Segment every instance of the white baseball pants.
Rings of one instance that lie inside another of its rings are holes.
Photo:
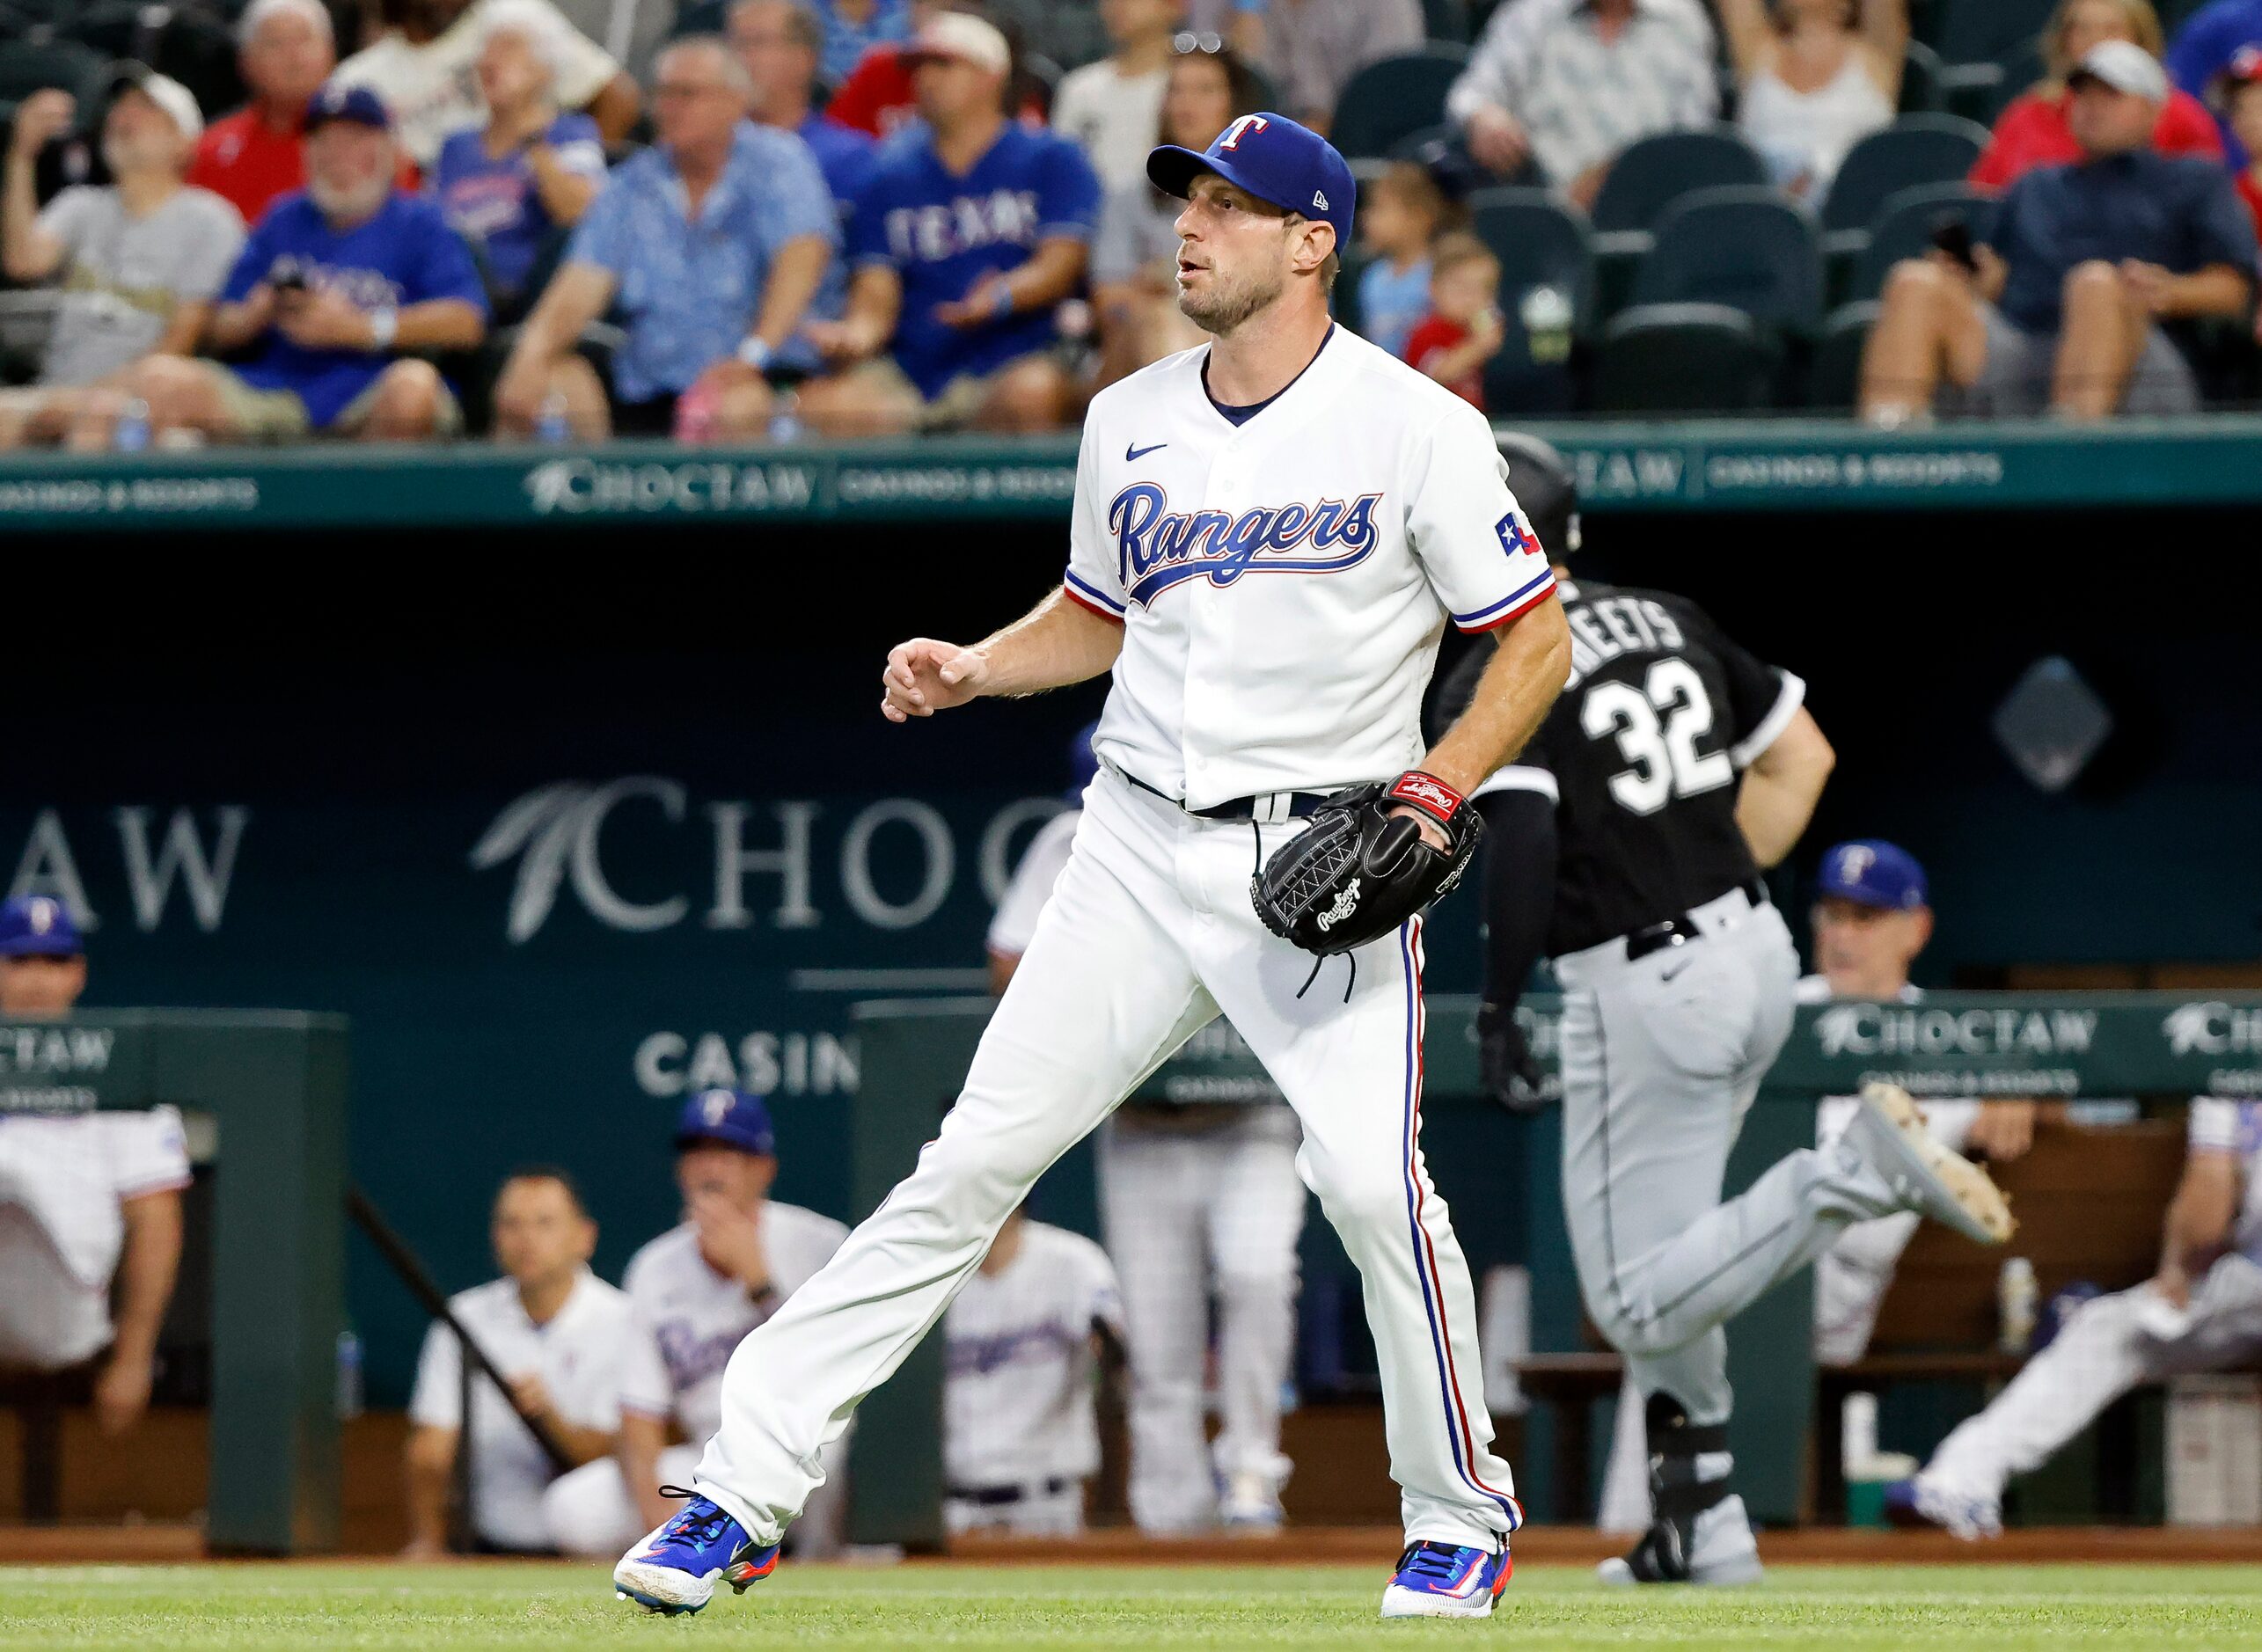
[[[2072,1314],[2062,1330],[1983,1410],[1960,1425],[1939,1447],[1924,1471],[1926,1477],[1961,1495],[1996,1501],[2009,1476],[2038,1468],[2115,1400],[2146,1381],[2223,1369],[2262,1354],[2262,1267],[2234,1252],[2219,1259],[2193,1287],[2188,1313],[2178,1328],[2163,1319],[2168,1305],[2145,1284],[2090,1301]]]
[[[1102,1220],[1123,1292],[1131,1380],[1130,1507],[1138,1526],[1150,1532],[1184,1532],[1212,1524],[1218,1510],[1212,1473],[1260,1474],[1277,1489],[1292,1466],[1280,1451],[1281,1394],[1293,1360],[1299,1245],[1307,1192],[1298,1173],[1296,1123],[1279,1108],[1258,1104],[1237,1109],[1243,1115],[1206,1130],[1114,1123],[1102,1136],[1099,1162]],[[1213,1447],[1205,1443],[1204,1379],[1213,1286],[1218,1307],[1218,1379],[1222,1427]]]
[[[1248,899],[1252,867],[1299,828],[1204,822],[1105,772],[1090,787],[1072,855],[981,1042],[958,1101],[913,1172],[846,1240],[831,1261],[739,1345],[724,1375],[722,1426],[708,1445],[694,1485],[739,1518],[757,1541],[773,1540],[824,1477],[816,1453],[941,1318],[1002,1222],[1039,1176],[1198,1027],[1226,1014],[1299,1115],[1305,1137],[1296,1161],[1359,1269],[1384,1389],[1387,1438],[1408,1539],[1492,1547],[1521,1521],[1507,1466],[1491,1453],[1468,1268],[1418,1151],[1423,1026],[1419,923],[1323,966],[1263,930]]]

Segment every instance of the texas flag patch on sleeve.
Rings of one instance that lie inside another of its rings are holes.
[[[1536,540],[1524,523],[1519,512],[1512,508],[1497,524],[1497,532],[1505,554],[1512,558],[1523,554],[1541,554]]]

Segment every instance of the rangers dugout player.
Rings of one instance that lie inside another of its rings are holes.
[[[2199,1097],[2189,1109],[2187,1162],[2166,1217],[2160,1266],[2152,1281],[2078,1306],[2056,1336],[1985,1409],[1953,1430],[1917,1477],[1886,1488],[1887,1512],[1901,1523],[1929,1522],[1968,1540],[2002,1535],[2001,1499],[2009,1477],[2038,1468],[2114,1401],[2141,1385],[2170,1377],[2248,1365],[2262,1353],[2262,1103]]]
[[[575,1470],[553,1481],[543,1502],[543,1523],[556,1546],[567,1553],[597,1556],[614,1553],[644,1524],[662,1518],[670,1506],[662,1487],[688,1482],[703,1445],[721,1425],[725,1363],[748,1332],[765,1322],[831,1257],[847,1230],[827,1217],[767,1196],[778,1170],[772,1124],[762,1097],[716,1088],[687,1098],[675,1135],[676,1179],[684,1202],[684,1220],[638,1250],[622,1276],[632,1319],[620,1369],[619,1453]],[[813,1554],[837,1547],[841,1508],[837,1480],[796,1535],[802,1554]],[[846,1447],[824,1453],[828,1466],[845,1464]]]
[[[1906,1094],[1873,1085],[1837,1144],[1790,1154],[1734,1201],[1719,1198],[1729,1149],[1791,1025],[1797,959],[1788,931],[1758,876],[1785,857],[1804,829],[1834,760],[1794,676],[1758,662],[1685,598],[1570,579],[1555,567],[1574,644],[1567,688],[1519,759],[1489,777],[1477,793],[1490,835],[1485,876],[1488,994],[1479,1028],[1488,1088],[1512,1106],[1527,1105],[1535,1086],[1512,1009],[1538,957],[1551,957],[1563,990],[1563,1201],[1587,1313],[1621,1355],[1644,1405],[1654,1518],[1631,1553],[1602,1568],[1612,1583],[1746,1583],[1761,1571],[1749,1520],[1731,1484],[1724,1322],[1858,1220],[1915,1209],[1984,1240],[2008,1235],[2008,1209],[1983,1173],[1933,1143]],[[1512,444],[1511,481],[1568,497],[1563,520],[1576,522],[1570,480],[1544,443]],[[1495,664],[1477,650],[1439,696],[1444,708],[1465,703]]]
[[[993,1529],[1024,1536],[1069,1537],[1083,1529],[1085,1484],[1102,1462],[1094,1395],[1103,1343],[1122,1344],[1123,1306],[1114,1270],[1099,1246],[1078,1234],[1031,1220],[1017,1210],[1005,1223],[978,1268],[952,1303],[944,1319],[946,1522],[952,1534]]]
[[[724,1414],[683,1510],[625,1555],[613,1575],[622,1594],[655,1611],[698,1610],[721,1580],[740,1588],[771,1570],[783,1529],[824,1477],[816,1454],[937,1320],[1031,1183],[1200,1026],[1226,1014],[1296,1109],[1304,1133],[1297,1163],[1361,1272],[1409,1546],[1382,1597],[1385,1615],[1487,1616],[1510,1571],[1506,1539],[1521,1520],[1506,1465],[1490,1452],[1468,1269],[1417,1145],[1422,1070],[1421,909],[1455,881],[1475,845],[1464,793],[1523,745],[1559,690],[1569,651],[1552,576],[1518,513],[1482,414],[1328,318],[1328,285],[1351,228],[1354,181],[1340,154],[1293,121],[1267,113],[1238,118],[1202,154],[1165,146],[1149,158],[1150,177],[1189,203],[1178,221],[1180,307],[1214,342],[1160,362],[1100,393],[1086,420],[1065,581],[1022,619],[974,647],[921,639],[898,646],[885,668],[884,714],[900,723],[992,695],[1035,694],[1113,671],[1097,743],[1102,762],[1070,859],[936,1142],[824,1269],[739,1348],[725,1377]],[[1419,705],[1445,625],[1504,628],[1495,662],[1456,727],[1424,755]]]
[[[631,1327],[626,1295],[589,1271],[598,1232],[570,1178],[563,1171],[537,1166],[513,1173],[499,1189],[491,1216],[491,1245],[503,1276],[450,1297],[456,1318],[509,1384],[516,1411],[483,1373],[472,1378],[468,1525],[479,1546],[497,1550],[551,1549],[540,1507],[557,1471],[519,1413],[538,1416],[577,1465],[610,1458],[619,1424],[619,1369]],[[411,1535],[403,1559],[435,1559],[445,1552],[449,1493],[464,1424],[462,1349],[452,1328],[436,1322],[426,1335],[409,1408],[413,1427],[406,1450]]]
[[[192,1181],[180,1116],[171,1106],[147,1110],[0,1116],[0,1369],[62,1371],[108,1352],[92,1382],[95,1417],[104,1434],[121,1435],[144,1414],[152,1387],[157,1338],[176,1279],[182,1243],[181,1190]],[[53,896],[29,894],[0,903],[0,1019],[40,1022],[67,1015],[84,989],[87,975],[83,936],[67,908]]]
[[[1277,1532],[1284,1520],[1279,1494],[1292,1465],[1280,1450],[1282,1393],[1291,1374],[1306,1190],[1294,1165],[1300,1131],[1276,1087],[1263,1098],[1211,1103],[1124,1102],[1101,1129],[1097,1159],[1102,1211],[1108,1246],[1123,1281],[1123,1312],[1131,1375],[1130,1510],[1141,1530],[1159,1534],[1195,1531],[1218,1522],[1240,1533]],[[987,938],[993,990],[1003,993],[1070,855],[1086,790],[1096,774],[1095,723],[1071,742],[1074,808],[1050,820],[1029,845],[995,913]],[[1217,1307],[1217,1383],[1223,1417],[1214,1444],[1205,1440],[1204,1392],[1213,1278]]]

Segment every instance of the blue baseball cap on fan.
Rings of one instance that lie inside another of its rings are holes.
[[[1818,895],[1824,898],[1840,898],[1880,910],[1906,910],[1925,906],[1929,898],[1927,878],[1920,864],[1906,851],[1885,840],[1854,840],[1834,846],[1824,854],[1818,881]]]
[[[772,1121],[763,1098],[751,1093],[720,1088],[699,1091],[686,1100],[672,1144],[678,1149],[710,1142],[751,1154],[771,1156],[776,1151]]]
[[[0,956],[71,958],[84,952],[83,934],[64,903],[51,896],[40,895],[17,895],[0,904]]]
[[[1340,253],[1349,252],[1356,201],[1356,183],[1346,160],[1324,137],[1284,115],[1268,112],[1240,117],[1226,128],[1204,152],[1166,144],[1150,151],[1146,172],[1153,185],[1173,197],[1188,198],[1194,178],[1203,172],[1212,172],[1272,206],[1333,225]]]

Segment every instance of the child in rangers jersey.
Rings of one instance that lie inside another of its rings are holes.
[[[638,1250],[622,1277],[632,1311],[620,1374],[619,1452],[560,1478],[544,1499],[544,1524],[555,1545],[569,1553],[602,1554],[617,1549],[673,1508],[660,1487],[689,1484],[700,1449],[721,1424],[722,1371],[734,1348],[831,1258],[848,1230],[827,1217],[767,1197],[777,1170],[773,1128],[761,1097],[718,1088],[696,1093],[684,1105],[675,1137],[677,1181],[684,1198],[685,1220]],[[837,1540],[840,1473],[846,1445],[826,1454],[829,1496],[801,1533],[804,1554],[827,1548]]]
[[[1120,1346],[1124,1334],[1122,1303],[1113,1268],[1096,1243],[1015,1211],[1001,1227],[986,1256],[945,1316],[946,1519],[953,1534],[989,1527],[1029,1536],[1070,1536],[1082,1529],[1084,1483],[1101,1464],[1094,1402],[1098,1356],[1103,1339]]]
[[[630,1322],[626,1297],[588,1268],[598,1232],[564,1172],[545,1168],[513,1173],[498,1192],[490,1228],[494,1254],[505,1277],[455,1295],[450,1302],[458,1319],[509,1383],[516,1409],[475,1366],[471,1380],[468,1526],[479,1547],[517,1552],[539,1540],[541,1498],[558,1471],[519,1413],[537,1415],[578,1465],[597,1461],[612,1452],[619,1420],[619,1367]],[[426,1336],[410,1407],[413,1428],[406,1451],[412,1536],[403,1558],[436,1558],[445,1548],[448,1495],[465,1426],[463,1355],[458,1336],[446,1324],[436,1323]]]

